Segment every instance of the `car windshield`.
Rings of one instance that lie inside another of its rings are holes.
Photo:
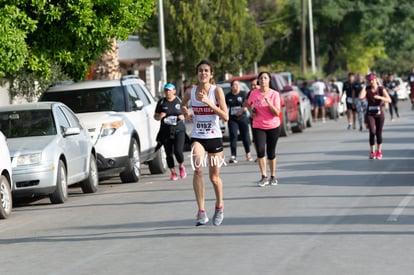
[[[223,92],[225,95],[231,92],[231,88],[230,83],[220,83],[216,85],[220,86],[222,88]],[[250,90],[247,85],[243,82],[239,81],[240,85],[240,91],[245,91],[243,92],[249,93]]]
[[[56,101],[61,102],[65,104],[69,107],[76,113],[96,112],[107,111],[116,111],[118,112],[125,111],[125,105],[124,94],[121,87],[107,87],[105,88],[99,88],[79,90],[66,91],[56,92],[46,92],[42,97],[41,101]]]
[[[231,89],[230,85],[220,85],[219,83],[219,85],[222,89],[225,95],[229,93],[230,93]]]
[[[18,111],[0,112],[0,129],[8,139],[9,138],[27,137],[34,136],[39,136],[56,135],[57,131],[53,120],[51,110],[24,110],[22,111]]]

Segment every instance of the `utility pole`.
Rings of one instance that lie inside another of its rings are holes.
[[[163,6],[163,2],[162,0],[158,0],[158,5],[159,31],[160,57],[161,77],[158,92],[160,94],[162,90],[162,87],[166,84],[167,80],[166,59],[165,39],[164,28],[164,23]]]
[[[314,34],[313,25],[313,19],[312,4],[312,0],[308,0],[309,16],[309,27],[310,37],[311,57],[312,73],[314,74],[316,73],[315,56]]]
[[[300,60],[301,71],[302,75],[307,73],[307,57],[306,38],[306,0],[301,0],[301,62]]]

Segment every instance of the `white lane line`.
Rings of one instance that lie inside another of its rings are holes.
[[[413,198],[414,194],[414,187],[401,201],[397,207],[396,207],[392,213],[387,219],[386,221],[389,222],[397,222],[399,217],[410,202]]]

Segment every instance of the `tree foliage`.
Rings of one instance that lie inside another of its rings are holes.
[[[317,61],[319,61],[320,67],[327,74],[331,74],[337,71],[344,71],[349,70],[365,72],[369,69],[380,71],[386,71],[391,70],[398,73],[406,72],[414,62],[413,54],[414,44],[414,7],[409,0],[398,1],[372,0],[359,1],[347,0],[313,0],[313,18]],[[254,12],[256,20],[263,23],[263,27],[265,31],[265,39],[273,34],[276,39],[267,39],[265,53],[259,64],[266,66],[273,64],[296,64],[299,69],[300,48],[301,0],[286,1],[282,0],[249,0],[249,6]],[[306,36],[309,50],[309,30]],[[267,9],[260,8],[267,4]]]
[[[253,16],[247,12],[247,2],[243,0],[226,0],[180,1],[166,0],[164,4],[164,19],[166,42],[166,46],[170,52],[173,60],[168,74],[177,77],[180,72],[193,76],[195,64],[206,58],[214,62],[218,74],[229,72],[235,73],[244,68],[252,67],[253,62],[260,59],[264,46],[262,30],[257,27]],[[143,29],[137,31],[142,43],[147,46],[159,46],[158,34],[158,19],[156,9],[154,14]]]
[[[153,1],[141,0],[82,0],[76,1],[68,0],[64,1],[24,0],[17,1],[5,0],[0,6],[0,76],[11,76],[22,70],[34,73],[46,78],[50,76],[52,63],[56,63],[62,66],[65,72],[75,79],[81,79],[85,76],[87,69],[110,45],[112,39],[126,39],[131,32],[143,24],[152,10]]]
[[[387,57],[376,59],[375,66],[378,72],[387,72],[391,71],[400,74],[407,74],[410,69],[414,66],[414,6],[411,0],[400,0],[399,2],[395,1],[394,6],[387,23],[381,30],[381,35],[386,51]]]
[[[29,58],[29,47],[26,42],[27,36],[35,30],[36,26],[36,22],[28,17],[25,13],[15,6],[7,5],[0,8],[0,78],[8,74],[12,74],[18,71],[26,64],[35,60]],[[32,62],[29,66],[36,66]]]

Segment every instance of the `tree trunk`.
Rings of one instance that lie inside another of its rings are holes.
[[[118,49],[118,45],[116,39],[113,39],[111,45],[111,49],[107,50],[96,62],[93,71],[93,79],[106,80],[116,79],[121,77],[118,54],[119,50]]]

